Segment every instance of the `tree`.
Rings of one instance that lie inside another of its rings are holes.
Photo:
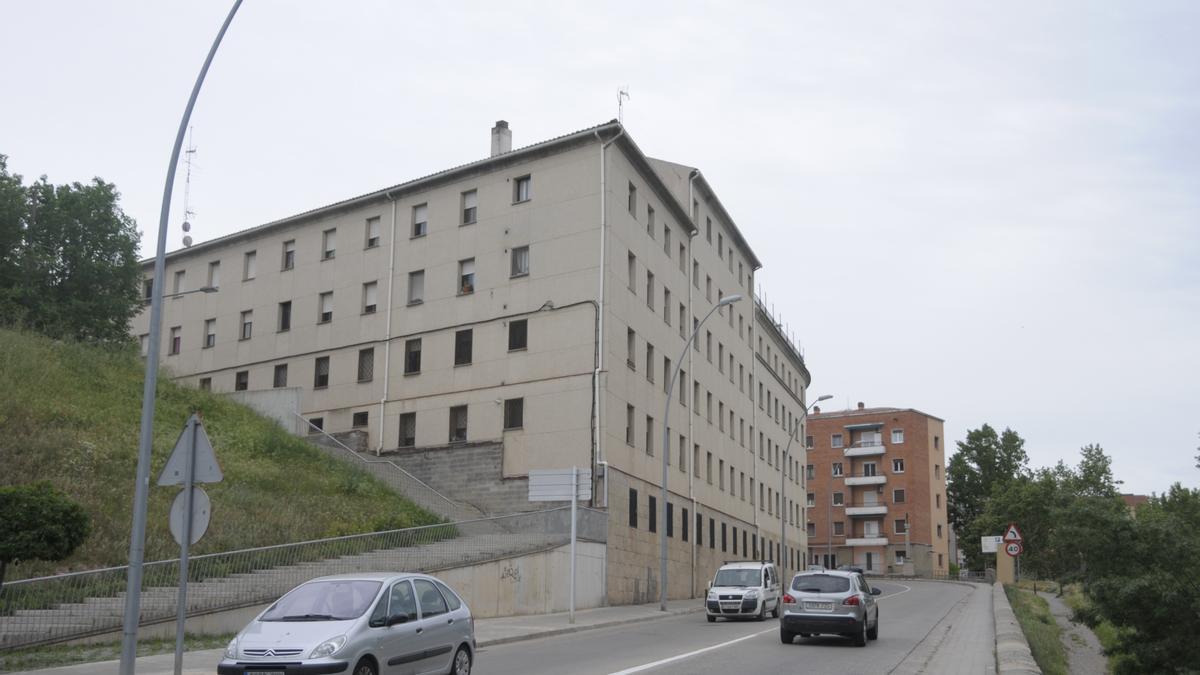
[[[46,482],[0,488],[0,587],[8,564],[31,560],[58,561],[67,557],[86,540],[91,528],[90,519],[82,507]]]
[[[984,561],[978,546],[971,546],[972,542],[987,534],[977,522],[995,489],[1027,473],[1028,458],[1023,448],[1024,442],[1017,433],[1007,428],[999,436],[990,425],[984,424],[980,429],[968,431],[966,440],[957,442],[958,450],[947,465],[947,496],[949,521],[963,542],[970,569],[979,569]]]
[[[128,339],[128,323],[138,309],[141,273],[137,257],[138,234],[134,222],[118,206],[119,195],[114,185],[97,178],[87,184],[52,185],[44,177],[26,187],[19,175],[8,173],[6,157],[0,155],[0,307],[10,321],[53,337],[99,342],[120,342]]]

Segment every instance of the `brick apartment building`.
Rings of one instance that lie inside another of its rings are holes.
[[[947,519],[943,420],[914,409],[884,407],[867,409],[860,401],[855,409],[823,412],[817,407],[807,421],[807,524],[809,563],[831,567],[854,564],[871,573],[946,573],[951,560],[948,545],[950,533]]]

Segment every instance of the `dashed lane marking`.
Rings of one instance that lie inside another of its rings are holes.
[[[611,673],[608,675],[630,675],[652,669],[670,663],[686,659],[704,653],[732,645],[777,630],[772,628],[711,646],[648,663]]]

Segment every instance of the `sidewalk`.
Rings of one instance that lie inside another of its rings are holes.
[[[973,588],[972,592],[959,601],[892,672],[897,675],[953,673],[957,675],[992,675],[996,673],[995,655],[995,631],[992,607],[992,587],[984,584],[970,584]]]
[[[576,611],[576,624],[569,624],[567,613],[479,619],[475,621],[476,642],[480,649],[495,645],[558,635],[703,611],[702,599],[669,601],[667,613],[660,611],[658,603],[600,608]],[[224,655],[222,648],[184,653],[183,672],[189,675],[210,675],[216,672],[216,665]],[[41,675],[115,675],[119,670],[119,661],[102,662],[29,671]],[[137,658],[135,669],[139,675],[173,675],[174,654],[163,654]]]
[[[1107,672],[1108,661],[1103,652],[1103,648],[1095,634],[1090,628],[1073,620],[1070,608],[1055,594],[1040,591],[1036,594],[1045,599],[1061,630],[1061,641],[1067,656],[1070,675],[1084,675]]]

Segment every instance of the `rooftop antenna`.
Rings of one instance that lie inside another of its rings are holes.
[[[194,127],[189,126],[188,137],[188,146],[185,152],[186,178],[185,177],[184,210],[185,218],[181,228],[184,233],[183,242],[184,247],[191,247],[193,240],[189,233],[191,228],[190,218],[194,217],[195,213],[190,207],[190,182],[192,171],[194,157],[196,149],[192,141]]]
[[[623,104],[625,99],[630,99],[629,87],[626,85],[618,89],[618,122],[623,125]]]

